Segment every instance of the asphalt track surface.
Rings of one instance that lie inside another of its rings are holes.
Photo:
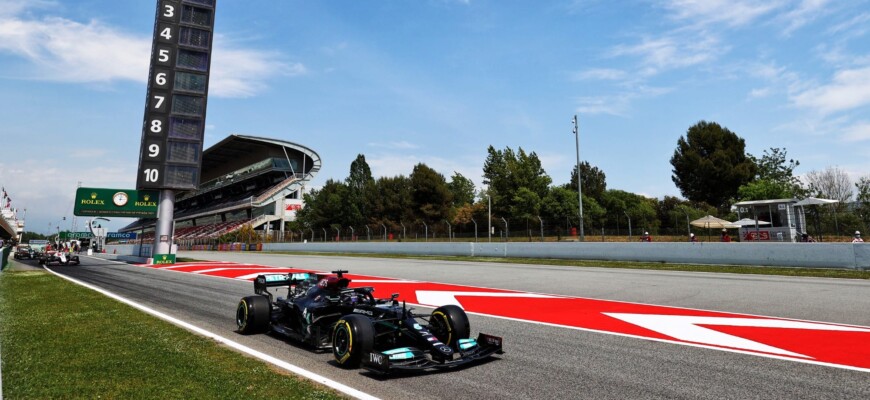
[[[446,398],[489,399],[682,399],[764,398],[799,399],[870,399],[870,373],[579,330],[469,314],[473,334],[484,332],[504,337],[506,353],[487,363],[454,371],[382,379],[358,370],[345,370],[332,365],[332,353],[320,353],[270,335],[243,336],[235,332],[234,311],[239,298],[253,293],[251,282],[124,265],[83,256],[81,266],[51,267],[55,271],[99,287],[364,392],[385,399],[442,399]],[[749,276],[742,275],[442,261],[313,256],[189,252],[178,256],[327,271],[341,268],[359,274],[622,301],[858,325],[870,327],[870,282],[859,280]]]

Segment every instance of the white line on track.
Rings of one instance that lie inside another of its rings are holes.
[[[100,293],[135,308],[188,330],[219,342],[232,348],[288,371],[324,385],[355,398],[365,400],[377,400],[378,398],[297,366],[248,347],[234,341],[188,323],[113,293],[92,285],[58,273],[45,266],[46,270],[62,278]],[[102,261],[109,261],[121,264],[127,264],[110,260],[100,259]]]

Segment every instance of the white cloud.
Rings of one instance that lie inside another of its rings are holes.
[[[45,233],[49,223],[56,226],[64,216],[68,217],[60,229],[67,229],[71,226],[74,197],[77,187],[76,179],[82,179],[82,187],[121,188],[129,188],[134,185],[135,173],[133,164],[126,168],[110,167],[114,165],[124,165],[128,163],[105,162],[87,166],[87,174],[77,178],[75,173],[71,173],[68,167],[51,160],[29,160],[16,165],[0,163],[0,178],[13,200],[13,207],[27,210],[27,230]]]
[[[30,78],[71,82],[107,82],[117,80],[133,80],[144,81],[147,77],[150,41],[120,32],[95,20],[85,24],[65,19],[52,17],[41,20],[26,20],[11,18],[0,19],[0,51],[13,53],[30,62],[36,67]]]
[[[825,14],[825,10],[831,0],[803,0],[796,8],[784,14],[782,18],[785,22],[786,26],[784,32],[787,35]]]
[[[41,9],[51,7],[57,7],[57,1],[41,0],[0,0],[0,17],[18,15],[23,12],[30,9]]]
[[[405,150],[418,149],[419,147],[418,145],[405,141],[396,141],[392,142],[376,142],[368,143],[369,146],[374,147],[392,149],[401,150]]]
[[[865,141],[870,140],[870,122],[864,121],[865,122],[860,122],[846,128],[842,136],[843,140],[850,142],[854,142]]]
[[[823,114],[827,114],[854,109],[870,104],[870,66],[859,69],[841,70],[835,74],[832,83],[805,90],[791,97],[792,102],[799,107],[814,109]]]
[[[623,80],[628,75],[625,71],[614,69],[591,69],[583,71],[577,73],[573,75],[574,80]]]
[[[666,94],[673,89],[666,88],[639,86],[630,91],[613,95],[592,97],[582,97],[575,100],[578,102],[577,112],[581,114],[588,115],[605,114],[623,117],[627,115],[632,103],[636,100],[646,98],[654,98]]]
[[[0,51],[18,56],[32,66],[22,73],[21,78],[78,83],[109,83],[117,81],[127,81],[144,82],[147,78],[151,46],[151,37],[132,34],[96,20],[83,23],[59,17],[48,17],[41,19],[27,19],[17,15],[25,10],[25,6],[17,6],[0,14]],[[268,82],[276,76],[294,76],[306,73],[305,67],[300,63],[286,62],[280,53],[240,48],[228,43],[218,34],[214,42],[212,69],[210,81],[210,94],[220,97],[249,97],[268,89]]]
[[[848,37],[857,37],[864,36],[870,28],[870,13],[866,12],[854,16],[847,21],[832,26],[827,32],[831,34],[844,35]]]
[[[223,45],[222,37],[218,35],[215,40],[213,53],[212,72],[210,78],[209,93],[219,97],[250,97],[268,89],[268,81],[274,76],[286,76],[291,77],[305,74],[307,71],[304,65],[300,63],[290,63],[282,61],[282,57],[279,53],[229,47]]]
[[[713,23],[723,23],[730,26],[742,26],[748,24],[782,6],[784,1],[733,0],[670,0],[663,6],[674,13],[672,17],[679,20],[688,21],[697,26],[704,26]]]
[[[688,67],[704,63],[715,59],[720,55],[728,52],[730,48],[721,42],[714,36],[703,32],[691,33],[682,32],[682,34],[655,38],[645,38],[638,44],[617,46],[610,51],[610,56],[635,56],[641,59],[642,71],[645,76],[653,75],[666,70]]]

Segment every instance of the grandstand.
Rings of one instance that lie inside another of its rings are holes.
[[[12,207],[12,200],[3,186],[2,191],[2,199],[0,199],[0,239],[19,241],[24,230],[24,220],[18,218],[18,209]]]
[[[302,190],[321,168],[321,160],[316,152],[298,144],[277,139],[240,135],[231,135],[203,152],[201,184],[197,190],[177,193],[174,214],[175,221],[174,242],[181,248],[201,248],[214,245],[215,239],[249,225],[260,233],[273,232],[279,239],[283,239],[285,221],[295,220],[295,212],[302,207]],[[139,232],[141,243],[153,243],[156,219],[141,219],[119,230],[123,232]]]

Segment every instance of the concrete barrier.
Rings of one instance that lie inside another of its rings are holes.
[[[717,264],[816,268],[838,268],[870,270],[870,243],[855,244],[847,243],[732,243],[707,242],[689,243],[665,242],[641,243],[562,242],[521,242],[372,242],[315,242],[311,243],[267,243],[262,245],[262,251],[394,254],[443,256],[543,258],[704,264]],[[107,245],[107,252],[123,256],[138,256],[138,245]]]
[[[444,242],[432,243],[400,243],[390,242],[332,243],[271,243],[263,245],[263,251],[284,251],[346,253],[364,253],[490,257],[510,257],[651,262],[773,266],[788,267],[870,269],[870,244],[826,243],[673,243],[669,242],[653,243],[606,243],[592,242],[522,243],[518,242],[502,243]]]

